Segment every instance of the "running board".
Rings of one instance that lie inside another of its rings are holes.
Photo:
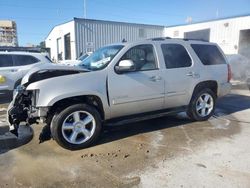
[[[169,115],[174,115],[184,111],[186,111],[187,107],[185,106],[181,107],[175,108],[170,109],[157,111],[144,113],[140,114],[139,114],[128,116],[117,118],[111,119],[104,122],[105,125],[108,126],[120,126],[120,125],[132,123],[146,120],[158,118],[163,117]]]

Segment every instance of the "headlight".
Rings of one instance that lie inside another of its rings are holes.
[[[0,75],[0,84],[2,84],[6,82],[6,78],[4,76]]]
[[[32,106],[36,106],[38,101],[39,96],[39,92],[41,91],[38,90],[33,90],[32,95]]]

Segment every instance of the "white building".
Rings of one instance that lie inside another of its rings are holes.
[[[82,54],[95,51],[98,48],[108,44],[120,42],[124,39],[128,41],[138,40],[147,38],[160,37],[182,38],[195,39],[200,39],[205,40],[219,44],[220,46],[226,54],[241,54],[250,58],[250,15],[246,15],[244,16],[232,17],[201,22],[167,27],[163,26],[139,24],[128,23],[108,21],[87,19],[75,18],[72,20],[63,24],[58,25],[53,28],[45,40],[47,48],[50,48],[51,58],[55,60],[55,61],[69,59],[76,59]]]
[[[53,28],[47,37],[45,41],[47,49],[50,48],[51,59],[57,61],[61,60],[74,59],[78,58],[82,54],[84,54],[88,52],[92,52],[101,47],[108,44],[122,42],[123,38],[127,41],[133,41],[141,39],[157,37],[164,37],[164,26],[150,25],[129,23],[109,21],[87,19],[75,18],[70,21],[63,24],[58,25]]]
[[[250,15],[246,15],[244,16],[232,17],[202,22],[190,24],[173,26],[167,27],[165,29],[165,36],[173,38],[180,38],[199,39],[208,40],[208,41],[217,43],[223,49],[224,53],[229,54],[241,54],[250,57]]]
[[[6,20],[0,20],[0,46],[11,46],[15,47],[18,46],[17,31],[16,23],[14,21]]]

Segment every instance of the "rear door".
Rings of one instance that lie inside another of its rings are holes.
[[[162,59],[165,63],[165,67],[163,77],[165,81],[165,108],[177,107],[182,106],[188,105],[189,102],[192,95],[193,88],[198,81],[200,77],[199,73],[196,66],[194,65],[193,60],[187,49],[191,46],[186,46],[185,43],[179,42],[181,43],[165,42],[161,44]]]
[[[4,76],[6,80],[5,82],[0,84],[0,90],[12,90],[14,86],[16,76],[16,72],[14,66],[13,59],[11,54],[0,54],[0,75]]]
[[[38,61],[40,60],[30,55],[22,55],[16,54],[14,55],[13,56],[13,64],[14,62],[13,71],[14,69],[17,73],[18,71],[21,76],[22,74],[22,77],[32,68],[33,64],[40,62]]]
[[[122,116],[142,113],[162,109],[164,104],[164,80],[161,75],[161,71],[159,69],[159,65],[158,60],[154,46],[151,44],[141,44],[143,45],[138,45],[131,48],[124,54],[120,60],[132,60],[136,67],[136,71],[120,74],[116,73],[114,70],[109,72],[108,79],[108,84],[110,101],[111,111],[111,118]]]

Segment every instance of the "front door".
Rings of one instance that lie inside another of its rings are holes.
[[[136,67],[136,71],[119,74],[115,72],[108,75],[108,84],[109,94],[111,109],[111,118],[122,116],[142,113],[152,111],[159,110],[163,108],[164,104],[164,80],[162,77],[157,60],[155,51],[153,45],[149,44],[144,44],[133,47],[126,52],[120,60],[132,60]]]

